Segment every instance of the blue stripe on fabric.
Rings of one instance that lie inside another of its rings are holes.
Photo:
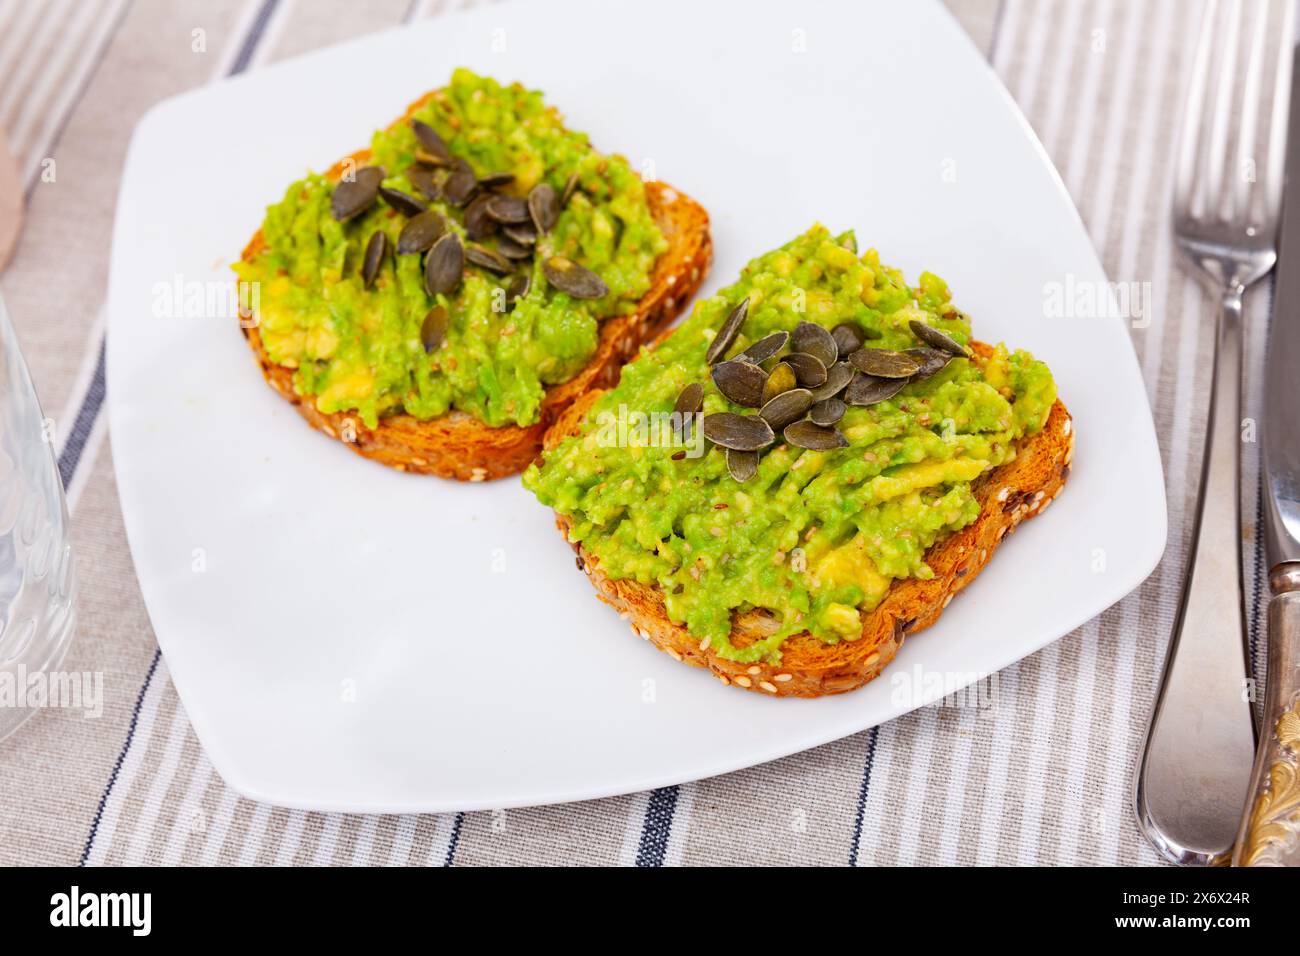
[[[78,865],[84,867],[87,863],[106,805],[107,800],[117,779],[134,736],[145,696],[161,659],[160,651],[156,649],[144,683],[138,695],[134,706],[125,744],[118,756],[109,778],[108,785],[102,794]]]
[[[105,393],[105,345],[101,339],[94,374],[75,419],[67,442],[58,460],[58,469],[65,489],[69,486],[84,452],[85,447],[103,404]]]
[[[867,800],[877,742],[879,727],[875,727],[870,730],[864,769],[859,792],[848,865],[852,867],[857,865]]]
[[[464,812],[458,812],[456,816],[453,827],[446,856],[443,865],[447,867],[455,865],[455,857],[465,816]]]
[[[635,864],[640,867],[663,867],[668,841],[671,834],[680,789],[677,785],[653,790],[649,798]]]

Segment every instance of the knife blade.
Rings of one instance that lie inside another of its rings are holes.
[[[1264,540],[1271,597],[1268,606],[1268,661],[1262,725],[1246,804],[1231,861],[1238,866],[1300,866],[1300,821],[1280,789],[1283,781],[1294,778],[1294,751],[1300,744],[1300,51],[1297,47],[1293,63],[1289,122],[1272,326],[1266,358],[1262,431]]]
[[[1293,68],[1289,128],[1271,335],[1266,353],[1262,437],[1264,538],[1267,567],[1271,569],[1286,561],[1300,561],[1300,87],[1300,62]]]

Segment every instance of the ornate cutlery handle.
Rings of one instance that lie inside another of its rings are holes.
[[[1233,860],[1235,866],[1300,866],[1300,562],[1290,562],[1276,566],[1270,576],[1270,587],[1274,595],[1269,606],[1269,657],[1264,712],[1264,722],[1251,781],[1250,796]]]
[[[1173,863],[1206,865],[1223,859],[1231,852],[1245,801],[1255,742],[1246,682],[1247,673],[1240,556],[1241,540],[1238,487],[1241,365],[1241,287],[1228,287],[1217,325],[1216,351],[1202,477],[1191,544],[1191,558],[1168,651],[1164,674],[1136,779],[1136,799],[1140,826],[1154,845]]]

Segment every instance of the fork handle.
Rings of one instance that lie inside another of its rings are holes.
[[[1243,607],[1239,479],[1242,348],[1241,313],[1243,288],[1233,283],[1225,290],[1216,326],[1215,356],[1202,473],[1190,548],[1191,554],[1160,687],[1136,777],[1136,798],[1139,822],[1146,836],[1169,861],[1181,864],[1206,865],[1223,861],[1232,849],[1246,799],[1255,748]]]

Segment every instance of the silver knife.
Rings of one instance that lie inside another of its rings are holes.
[[[1263,485],[1264,539],[1271,598],[1268,609],[1268,670],[1261,730],[1248,799],[1233,857],[1233,865],[1259,866],[1270,865],[1300,866],[1300,87],[1300,48],[1294,59],[1282,218],[1271,333],[1266,356],[1264,417],[1261,424]]]

